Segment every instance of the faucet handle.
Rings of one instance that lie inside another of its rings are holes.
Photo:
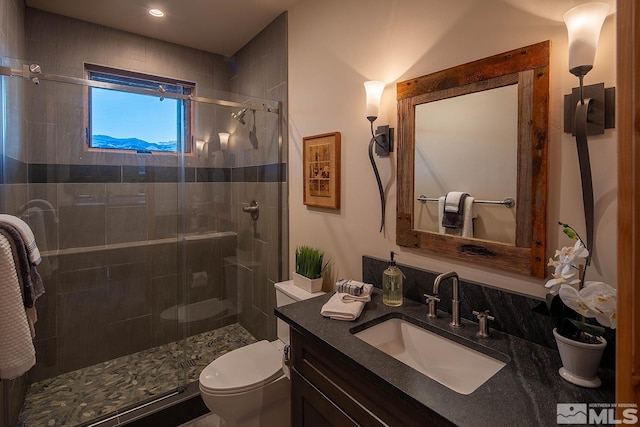
[[[490,336],[489,331],[487,320],[491,320],[491,321],[495,320],[495,317],[490,315],[490,311],[486,310],[481,312],[475,310],[471,312],[477,317],[479,324],[479,330],[477,334],[480,337],[485,338]]]
[[[489,320],[495,320],[495,318],[489,314],[490,312],[490,310],[485,310],[481,312],[475,311],[476,310],[472,311],[472,314],[476,315],[476,317],[480,320],[481,318],[485,318]]]
[[[436,318],[437,316],[437,302],[440,302],[440,298],[436,295],[431,296],[433,295],[424,294],[424,296],[428,305],[428,317],[432,318]]]

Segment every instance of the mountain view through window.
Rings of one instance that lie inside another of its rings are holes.
[[[139,152],[178,152],[183,148],[189,153],[191,146],[184,141],[189,141],[189,110],[188,101],[130,92],[123,90],[89,87],[89,144],[90,148],[128,150]],[[164,79],[127,73],[119,74],[110,68],[109,72],[89,70],[89,79],[136,88],[142,88],[156,91],[161,85],[164,92],[186,94],[191,93],[192,86],[179,82],[169,82]]]

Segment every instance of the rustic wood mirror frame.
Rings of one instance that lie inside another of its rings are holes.
[[[398,116],[397,148],[398,164],[396,241],[398,245],[437,255],[450,257],[481,265],[542,278],[545,274],[548,122],[549,110],[549,57],[550,41],[545,41],[406,81],[397,84]],[[516,214],[516,244],[512,245],[484,240],[446,235],[414,229],[413,215],[416,198],[414,190],[415,140],[415,106],[423,103],[493,88],[518,83],[518,151]]]

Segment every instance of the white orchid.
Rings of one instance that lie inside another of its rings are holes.
[[[601,325],[615,329],[616,325],[616,289],[602,282],[585,282],[584,287],[578,291],[574,287],[567,285],[562,285],[559,291],[559,295],[563,303],[581,315],[587,318],[595,318]]]
[[[583,244],[581,240],[578,239],[573,247],[564,247],[560,250],[556,250],[555,256],[559,258],[559,262],[567,264],[572,263],[576,257],[585,259],[589,256],[589,252]]]
[[[578,239],[573,247],[564,247],[560,250],[556,250],[554,257],[549,259],[548,266],[554,267],[554,273],[552,273],[552,279],[545,284],[545,287],[550,288],[550,293],[555,294],[562,285],[574,285],[579,283],[579,279],[575,278],[578,268],[574,263],[575,258],[588,258],[589,252],[579,239]]]
[[[575,276],[575,271],[572,270],[572,265],[568,264],[564,264],[560,262],[557,262],[552,265],[550,259],[550,265],[555,266],[555,270],[552,274],[553,278],[548,281],[545,285],[545,287],[550,288],[550,293],[555,294],[561,286],[566,285],[570,285],[579,283],[579,280],[574,278]]]
[[[563,303],[581,315],[587,318],[594,318],[596,314],[582,299],[580,292],[573,287],[568,285],[562,285],[558,293]]]
[[[583,288],[579,292],[581,301],[595,314],[595,318],[601,325],[615,329],[617,324],[616,310],[617,306],[617,294],[616,289],[605,283],[589,281],[585,283]]]
[[[545,285],[549,290],[547,301],[547,306],[560,333],[565,334],[561,331],[562,319],[567,320],[580,330],[592,335],[600,335],[604,333],[604,329],[584,323],[585,318],[595,318],[600,325],[615,329],[617,324],[616,307],[616,289],[603,282],[584,282],[584,275],[590,262],[590,254],[583,241],[573,228],[566,224],[560,223],[565,234],[576,241],[573,246],[563,248],[555,252],[554,257],[549,259],[548,266],[553,267],[552,277]],[[552,302],[558,297],[565,306],[579,314],[582,318],[576,318],[575,313],[571,316],[558,309],[557,303]],[[576,277],[579,270],[578,264],[583,264],[582,277]],[[566,334],[570,333],[568,328]]]

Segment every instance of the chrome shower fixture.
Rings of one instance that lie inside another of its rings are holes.
[[[29,64],[29,72],[32,73],[31,81],[36,85],[39,85],[40,81],[38,77],[34,75],[41,74],[41,68],[39,64]]]
[[[244,117],[246,113],[247,109],[246,107],[238,112],[234,113],[231,113],[231,116],[243,125],[247,124],[246,123],[244,120]]]

